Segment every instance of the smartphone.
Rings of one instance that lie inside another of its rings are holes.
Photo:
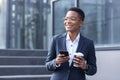
[[[65,56],[69,56],[69,55],[68,51],[59,51],[60,54],[64,54]]]

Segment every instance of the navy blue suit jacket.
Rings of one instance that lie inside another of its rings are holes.
[[[66,62],[61,64],[60,67],[56,67],[55,60],[55,59],[59,53],[60,50],[67,50],[66,47],[66,36],[67,34],[65,33],[63,34],[54,36],[50,46],[50,51],[49,49],[46,61],[46,66],[49,71],[53,71],[53,73],[51,77],[51,80],[85,80],[85,74],[90,75],[91,75],[95,74],[97,70],[96,63],[95,49],[94,46],[93,41],[90,40],[86,38],[81,35],[80,34],[80,38],[77,49],[76,53],[77,52],[82,52],[84,54],[84,58],[86,59],[88,65],[88,69],[85,71],[80,68],[74,67],[72,62],[72,64],[70,67],[68,62]]]

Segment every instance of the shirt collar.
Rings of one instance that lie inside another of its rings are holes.
[[[74,41],[79,41],[80,35],[80,33],[79,33]],[[71,40],[69,34],[67,32],[66,40]]]

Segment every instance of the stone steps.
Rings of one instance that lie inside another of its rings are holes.
[[[36,75],[40,74],[43,75],[50,74],[50,72],[46,70],[45,66],[39,66],[41,65],[36,66],[26,65],[16,66],[13,65],[9,66],[0,66],[0,75],[27,75],[31,74],[32,75]]]
[[[50,80],[50,75],[15,75],[13,76],[0,76],[0,80]]]
[[[46,57],[30,56],[0,56],[0,65],[44,65],[45,63],[45,61]]]
[[[45,62],[45,61],[47,53],[47,51],[43,50],[0,50],[0,80],[48,80],[50,79],[51,71],[50,73],[47,69],[46,71]]]
[[[47,54],[47,50],[27,50],[23,49],[19,50],[14,49],[16,50],[12,49],[0,49],[0,56],[40,56],[38,57],[42,56],[46,56]]]

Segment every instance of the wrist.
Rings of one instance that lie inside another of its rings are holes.
[[[57,64],[56,60],[55,59],[55,64],[54,64],[57,69],[58,66],[59,68],[61,64]]]
[[[87,71],[88,69],[88,65],[86,64],[84,69],[82,70]]]

